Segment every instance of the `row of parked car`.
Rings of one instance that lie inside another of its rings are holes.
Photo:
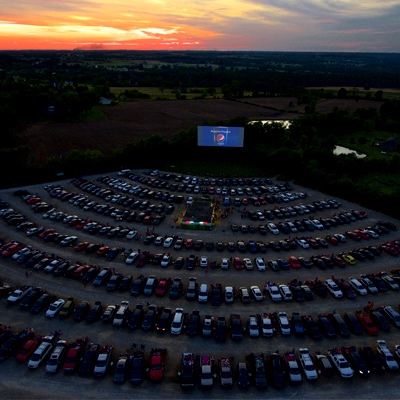
[[[396,345],[392,353],[384,340],[378,340],[375,352],[369,345],[358,349],[354,346],[345,346],[339,349],[335,348],[330,349],[325,353],[318,351],[313,355],[304,347],[290,350],[281,355],[279,351],[246,355],[245,359],[238,362],[235,367],[233,357],[221,358],[217,360],[207,355],[198,355],[188,352],[182,354],[180,377],[182,389],[193,389],[197,384],[204,389],[210,389],[218,380],[222,387],[232,387],[235,381],[240,388],[246,388],[253,384],[260,389],[265,389],[270,385],[278,389],[283,388],[287,383],[294,384],[300,384],[304,378],[308,381],[315,381],[321,376],[332,377],[335,370],[343,379],[351,379],[356,373],[367,379],[372,372],[381,373],[385,370],[398,372],[400,360],[400,345]]]

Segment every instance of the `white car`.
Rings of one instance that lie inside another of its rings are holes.
[[[163,238],[162,236],[158,236],[158,238],[157,236],[154,242],[154,245],[159,246],[161,246],[163,242]]]
[[[289,379],[291,383],[298,383],[302,381],[302,378],[299,366],[297,361],[293,353],[289,353],[285,354],[285,360],[287,367],[287,372],[289,376]]]
[[[362,296],[364,296],[368,294],[368,292],[366,288],[361,284],[362,283],[355,278],[351,277],[350,276],[349,281],[350,284],[357,293],[358,294]]]
[[[172,237],[168,237],[164,240],[163,247],[168,248],[172,245],[173,241],[173,238]]]
[[[38,368],[41,363],[45,360],[48,354],[49,354],[53,347],[52,340],[53,340],[53,336],[46,336],[43,341],[35,351],[32,355],[28,363],[28,367],[32,369],[34,369]]]
[[[248,324],[248,329],[250,337],[258,337],[260,333],[259,326],[257,319],[258,318],[254,315],[252,315],[249,317]]]
[[[296,227],[292,222],[288,221],[287,222],[286,221],[287,225],[292,233],[297,233],[297,231],[298,231]]]
[[[304,249],[308,249],[310,246],[308,242],[304,239],[297,239],[296,241],[297,245],[301,246],[300,247]]]
[[[319,230],[323,230],[324,228],[324,227],[320,221],[316,219],[312,219],[314,220],[311,220],[311,222],[315,227],[315,228]]]
[[[135,230],[130,230],[126,236],[126,238],[130,240],[134,239],[137,235],[137,231]]]
[[[278,318],[279,326],[281,330],[282,335],[290,335],[291,333],[291,331],[289,321],[286,312],[278,312]]]
[[[208,301],[208,285],[206,284],[201,284],[200,287],[198,296],[198,300],[200,303],[204,303]]]
[[[307,380],[315,380],[319,377],[318,376],[316,369],[312,360],[308,349],[306,348],[300,348],[299,351],[299,361]]]
[[[206,268],[208,265],[208,257],[204,256],[203,255],[200,259],[200,264],[199,262],[200,267]]]
[[[134,251],[132,252],[131,252],[127,258],[126,257],[125,263],[129,265],[132,265],[135,261],[137,258],[139,254],[138,251]]]
[[[257,267],[257,269],[261,272],[266,271],[266,265],[264,259],[262,257],[259,257],[255,258],[255,263]]]
[[[225,270],[229,269],[230,262],[228,258],[222,258],[221,263],[221,269]]]
[[[45,316],[49,318],[54,318],[60,311],[65,303],[65,300],[63,299],[59,299],[57,300],[51,304],[46,312]]]
[[[177,335],[181,333],[183,325],[184,317],[183,309],[181,308],[176,308],[175,314],[171,325],[171,334]]]
[[[262,333],[264,337],[272,337],[274,334],[274,330],[270,316],[266,313],[265,313],[263,314],[262,315]]]
[[[276,285],[268,285],[267,288],[269,294],[272,300],[272,301],[277,302],[281,301],[282,299],[279,289]]]
[[[342,378],[349,378],[353,377],[354,373],[353,369],[350,366],[350,365],[344,356],[340,353],[335,350],[337,349],[333,349],[333,350],[328,351],[328,355],[334,366],[336,367],[340,374]]]
[[[381,272],[380,276],[381,278],[387,285],[391,290],[399,290],[399,286],[390,275],[386,272]]]
[[[267,227],[272,234],[277,235],[280,233],[279,230],[274,223],[270,222],[267,225]]]
[[[164,255],[161,260],[161,264],[159,265],[164,268],[169,266],[171,262],[171,256],[167,254],[164,254]]]
[[[283,299],[286,301],[292,301],[293,299],[292,293],[287,285],[283,284],[280,284],[282,285],[279,285],[279,290],[281,294]]]
[[[362,231],[364,232],[371,236],[372,238],[377,239],[379,238],[379,233],[378,235],[375,231],[366,229]]]
[[[325,284],[329,292],[336,298],[341,298],[343,297],[343,293],[339,288],[337,284],[331,279],[327,279],[326,281],[325,279]]]
[[[189,196],[186,201],[187,206],[188,205],[192,205],[194,201],[194,200],[193,196]]]
[[[68,245],[73,243],[78,240],[77,236],[68,236],[60,242],[60,246],[68,246]]]
[[[225,289],[225,302],[226,304],[230,304],[234,302],[234,291],[232,286],[226,286]]]
[[[251,285],[250,290],[253,296],[256,301],[262,301],[263,299],[264,298],[260,289],[258,286],[252,286]]]
[[[378,345],[377,350],[378,354],[383,362],[386,368],[390,370],[398,370],[399,366],[394,356],[390,351],[387,346],[385,340],[377,340]]]
[[[247,271],[248,270],[253,270],[253,265],[252,261],[248,258],[243,258],[243,263]]]

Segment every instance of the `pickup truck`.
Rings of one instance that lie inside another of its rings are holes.
[[[158,381],[162,379],[164,375],[164,361],[166,353],[166,349],[159,349],[155,348],[157,349],[152,349],[150,353],[150,369],[149,374],[150,380],[154,381]]]
[[[32,286],[22,286],[20,289],[16,289],[7,299],[8,304],[10,305],[18,303],[21,300],[30,293],[32,292],[33,288]]]
[[[94,377],[101,377],[105,375],[106,374],[111,363],[111,358],[114,346],[112,345],[104,345],[100,350],[100,352],[95,363],[93,373]]]
[[[180,379],[181,377],[181,387],[185,389],[189,389],[194,387],[195,381],[194,370],[195,362],[195,358],[193,354],[194,353],[183,353],[182,355],[181,366]]]
[[[213,385],[213,376],[212,372],[213,360],[210,356],[201,356],[200,359],[200,384],[202,388],[211,388]]]

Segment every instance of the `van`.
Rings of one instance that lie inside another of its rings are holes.
[[[61,365],[66,354],[67,349],[67,345],[65,340],[61,340],[56,343],[56,344],[51,354],[46,366],[45,371],[45,372],[49,374],[53,374],[57,372]]]
[[[46,357],[52,349],[52,345],[51,340],[54,338],[50,336],[49,337],[45,337],[44,340],[31,356],[31,358],[28,363],[28,367],[32,369],[38,368],[41,363]]]
[[[186,300],[195,300],[197,296],[197,291],[198,285],[195,277],[190,277],[186,293]]]

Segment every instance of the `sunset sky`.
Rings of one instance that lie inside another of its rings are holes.
[[[8,1],[0,0],[0,50],[41,49],[109,49],[154,50],[170,49],[207,50],[314,51],[400,52],[400,0],[195,0],[14,0]]]

